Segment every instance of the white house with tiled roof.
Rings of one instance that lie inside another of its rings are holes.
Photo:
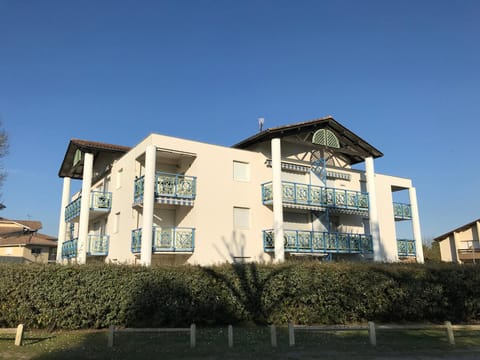
[[[480,219],[477,219],[436,237],[433,240],[439,243],[440,252],[442,261],[448,262],[465,263],[480,263]]]
[[[24,220],[15,220],[0,218],[0,262],[14,262],[29,263],[33,262],[42,263],[55,262],[57,251],[57,238],[37,232],[43,227],[40,221]]]
[[[226,147],[152,133],[133,148],[81,140],[71,140],[59,173],[64,182],[60,218],[57,261],[83,263],[95,261],[150,265],[155,264],[210,264],[241,261],[271,262],[306,256],[324,260],[379,261],[391,262],[405,260],[423,262],[423,256],[416,193],[410,179],[374,173],[374,159],[384,156],[381,152],[329,116],[324,118],[261,131],[231,147]],[[396,239],[398,221],[410,221],[413,236],[409,239]],[[409,203],[395,203],[392,194],[401,191],[408,193]],[[71,179],[81,180],[81,192],[71,195]],[[365,170],[357,169],[355,164],[365,164]]]

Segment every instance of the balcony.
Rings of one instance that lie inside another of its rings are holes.
[[[107,235],[89,235],[88,239],[87,254],[87,255],[92,256],[106,256],[108,255],[109,243],[109,236]]]
[[[77,249],[78,239],[74,239],[66,241],[62,244],[62,258],[70,259],[71,258],[75,258],[77,255]]]
[[[111,210],[112,194],[111,192],[92,191],[90,195],[90,206],[89,208],[91,213],[90,215],[94,217],[96,215],[102,214]],[[76,219],[80,217],[81,201],[81,196],[76,199],[66,206],[65,211],[65,221],[69,222]]]
[[[155,199],[161,203],[167,204],[192,206],[196,195],[196,177],[162,172],[157,172],[155,176]],[[143,203],[144,187],[144,176],[136,179],[134,186],[134,206]]]
[[[411,205],[409,204],[393,202],[394,215],[394,219],[397,221],[406,220],[412,220]]]
[[[284,246],[285,252],[298,253],[339,253],[362,254],[373,253],[372,239],[371,235],[347,233],[333,233],[314,231],[292,230],[284,230]],[[273,230],[263,230],[264,251],[269,252],[274,251],[274,234]]]
[[[407,239],[397,239],[397,246],[398,256],[401,257],[415,257],[416,255],[416,247],[415,240]]]
[[[475,246],[470,246],[469,248],[463,249],[458,249],[458,259],[463,262],[471,262],[476,263],[480,262],[480,248],[476,243]]]
[[[195,229],[193,228],[179,227],[153,227],[153,235],[152,250],[154,253],[171,252],[177,252],[190,253],[194,251]],[[141,229],[136,229],[132,231],[132,238],[131,249],[132,253],[141,253]]]
[[[282,182],[282,191],[283,203],[293,205],[297,207],[314,208],[325,209],[323,208],[337,209],[344,212],[361,213],[367,213],[369,208],[368,193],[341,189],[289,182]],[[273,203],[273,199],[272,182],[262,184],[262,199],[263,203],[268,205]]]

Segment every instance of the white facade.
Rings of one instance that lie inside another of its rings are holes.
[[[59,174],[64,180],[57,261],[82,263],[96,261],[134,264],[210,264],[240,261],[270,262],[298,256],[314,256],[321,259],[396,261],[406,258],[422,262],[420,226],[415,191],[410,180],[374,173],[374,158],[384,155],[330,117],[304,123],[266,130],[232,147],[225,147],[156,134],[152,134],[132,148],[78,140],[71,140]],[[395,228],[396,220],[412,221],[413,239],[397,241]],[[411,204],[393,204],[392,191],[408,190]],[[70,178],[82,180],[82,194],[70,194]],[[366,161],[366,171],[354,169],[350,165]],[[326,134],[334,144],[326,143]]]

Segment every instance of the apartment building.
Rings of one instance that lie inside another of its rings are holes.
[[[63,185],[59,231],[57,261],[63,263],[83,263],[96,261],[146,265],[157,264],[196,264],[205,265],[227,262],[281,262],[287,258],[314,257],[321,260],[382,261],[390,262],[405,260],[423,262],[421,235],[415,188],[410,179],[375,173],[374,163],[383,153],[330,117],[263,130],[231,147],[220,146],[153,133],[132,148],[83,140],[71,140],[59,172]],[[410,221],[413,236],[408,239],[397,239],[396,224],[400,221]],[[392,194],[399,191],[408,192],[409,203],[395,203]],[[71,180],[81,180],[81,191],[71,195]],[[364,162],[364,170],[358,168]]]

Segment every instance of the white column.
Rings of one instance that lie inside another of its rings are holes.
[[[378,218],[377,201],[375,179],[374,164],[372,156],[365,159],[366,176],[367,184],[367,189],[369,201],[369,213],[370,233],[372,237],[373,248],[374,256],[374,261],[385,261],[383,253],[380,243],[379,225]]]
[[[274,248],[275,262],[284,262],[284,236],[283,213],[283,206],[281,172],[281,142],[279,138],[275,138],[271,140],[272,166],[272,185],[273,205],[274,225],[273,223],[274,235]]]
[[[458,237],[457,232],[454,231],[453,234],[454,246],[454,250],[452,253],[452,261],[458,263],[462,263],[462,262],[459,257],[459,250],[458,252],[459,246],[459,242],[460,244]]]
[[[86,264],[86,256],[88,241],[89,214],[90,210],[91,187],[93,172],[93,162],[94,156],[90,153],[84,153],[84,157],[81,199],[79,226],[79,232],[77,250],[77,264]]]
[[[61,205],[58,235],[57,250],[56,263],[62,263],[62,245],[65,241],[66,236],[66,232],[65,209],[68,204],[70,200],[71,178],[69,177],[63,177],[63,189],[62,194]]]
[[[416,258],[418,263],[424,263],[423,246],[419,217],[418,206],[417,202],[416,189],[412,186],[409,190],[409,194],[410,202],[412,217],[412,224],[413,234],[416,246]]]
[[[141,264],[147,266],[151,266],[152,250],[153,228],[154,202],[155,177],[156,159],[156,148],[153,144],[146,147],[145,164],[144,186],[143,207],[143,218],[141,240]]]
[[[480,241],[480,221],[476,221],[476,225],[475,223],[477,235],[476,239],[473,239],[477,241],[477,246],[479,245]]]

